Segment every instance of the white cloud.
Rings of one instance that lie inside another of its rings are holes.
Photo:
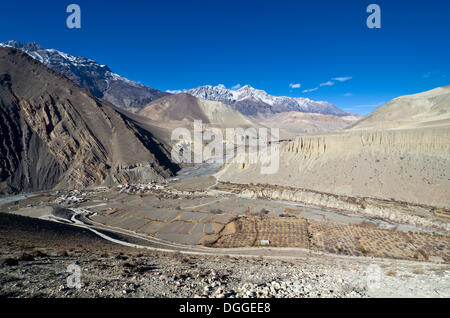
[[[167,93],[173,94],[177,94],[183,92],[180,90],[166,90]]]
[[[224,84],[218,84],[217,86],[218,88],[225,89],[226,88]]]
[[[232,90],[236,90],[240,88],[241,88],[241,84],[237,84],[231,87]]]
[[[345,97],[349,97],[353,96],[353,94],[348,92],[349,93],[345,93],[344,95]]]
[[[312,92],[317,90],[321,87],[328,86],[332,86],[336,83],[335,82],[331,80],[342,82],[352,79],[351,75],[347,77],[339,77],[331,78],[333,79],[318,85],[320,86],[310,89],[306,89],[301,92],[305,93]],[[352,96],[351,93],[348,93],[344,95],[347,96]]]
[[[320,87],[315,87],[317,88],[303,90],[302,93],[306,93],[315,91]]]
[[[337,81],[342,82],[352,79],[352,77],[350,76],[346,77],[336,77],[331,79]]]
[[[295,89],[296,88],[300,88],[301,86],[301,84],[297,83],[290,83],[289,86],[290,88]]]
[[[334,85],[334,82],[330,81],[326,81],[328,82],[321,83],[320,86],[320,87],[325,86],[330,86]]]

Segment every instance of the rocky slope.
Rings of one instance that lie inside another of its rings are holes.
[[[178,168],[168,160],[168,153],[160,142],[154,139],[150,132],[106,102],[98,99],[63,76],[52,71],[39,62],[20,51],[12,48],[0,48],[0,149],[2,155],[0,159],[0,193],[40,190],[54,188],[76,188],[104,182],[117,182],[158,179],[171,175]]]
[[[371,128],[388,127],[380,118],[390,119],[393,106],[399,101],[408,109],[416,109],[415,105],[424,105],[414,99],[409,108],[407,102],[410,98],[399,98],[376,110],[369,117],[368,121],[363,120],[352,129],[341,133],[299,137],[289,142],[285,142],[280,145],[280,166],[278,172],[272,175],[264,175],[260,173],[260,164],[249,164],[235,163],[227,165],[219,174],[221,180],[239,183],[249,183],[276,184],[353,197],[368,197],[409,202],[440,207],[450,207],[450,127],[445,121],[431,127],[422,124],[421,118],[437,118],[431,113],[438,112],[441,119],[449,115],[450,104],[439,101],[445,97],[432,96],[437,106],[421,106],[430,111],[421,113],[419,120],[415,112],[403,112],[402,120],[409,123],[406,127],[411,129],[378,130]],[[446,94],[447,88],[437,90]],[[390,110],[383,115],[385,109]],[[364,129],[366,122],[368,128]]]
[[[26,43],[21,43],[17,41],[8,41],[0,44],[0,47],[13,47],[21,50],[53,70],[65,76],[80,86],[89,90],[95,97],[102,98],[110,102],[116,106],[133,112],[137,111],[150,102],[168,94],[127,79],[119,75],[114,73],[105,65],[100,65],[94,60],[83,57],[76,57],[59,51],[54,49],[46,49],[34,42]]]

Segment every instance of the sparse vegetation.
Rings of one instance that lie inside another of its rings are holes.
[[[396,274],[396,272],[392,270],[390,270],[386,272],[386,275],[389,276],[395,276]]]
[[[418,249],[418,253],[419,253],[423,256],[425,260],[428,260],[429,258],[426,252],[422,249]]]
[[[421,275],[425,274],[424,270],[420,268],[416,268],[418,269],[414,269],[413,272],[415,274]]]

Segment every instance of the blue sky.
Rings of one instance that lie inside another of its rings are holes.
[[[70,54],[89,57],[109,66],[113,71],[126,77],[164,91],[196,87],[207,84],[223,84],[228,87],[247,84],[265,90],[270,94],[326,100],[345,110],[366,114],[381,104],[401,95],[414,93],[450,84],[450,1],[444,0],[419,1],[415,0],[370,1],[358,0],[327,1],[323,0],[303,0],[179,1],[88,1],[73,0],[69,1],[6,1],[1,4],[0,41],[15,39],[24,42],[35,41],[47,48],[55,48]],[[81,29],[68,29],[65,23],[67,15],[66,8],[71,2],[81,5]],[[368,29],[366,8],[371,2],[381,6],[381,29]],[[298,89],[289,84],[302,84]]]

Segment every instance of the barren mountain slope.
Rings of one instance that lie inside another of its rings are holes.
[[[239,183],[255,183],[283,185],[329,193],[358,197],[369,197],[396,200],[442,207],[450,207],[450,126],[446,120],[432,126],[436,118],[448,118],[450,108],[444,97],[448,92],[448,87],[422,94],[429,101],[430,96],[434,104],[428,104],[421,99],[401,97],[381,107],[368,116],[369,121],[362,120],[354,129],[339,133],[313,136],[303,136],[280,145],[280,166],[278,172],[273,175],[261,175],[259,164],[243,164],[235,163],[225,166],[219,174],[221,180]],[[388,112],[385,116],[381,110],[392,107],[397,101],[401,101],[400,105],[405,108],[399,114],[403,114],[402,121],[409,124],[403,126],[398,124],[390,125],[390,119],[396,120],[395,115]],[[411,129],[376,130],[375,127],[406,127],[424,127]],[[361,128],[367,123],[368,130]],[[438,96],[434,94],[437,90]]]
[[[450,85],[447,86],[436,88],[432,90],[416,94],[403,96],[396,98],[384,105],[378,108],[370,114],[354,124],[350,128],[354,130],[379,129],[396,129],[409,128],[432,127],[450,127]]]
[[[225,128],[242,128],[246,129],[251,127],[255,128],[264,127],[255,121],[244,115],[230,106],[220,102],[214,101],[204,100],[185,93],[178,93],[180,94],[166,96],[151,103],[139,112],[138,115],[147,119],[144,123],[159,128],[158,137],[162,140],[169,142],[172,131],[176,128],[183,127],[193,131],[194,120],[201,120],[203,125],[203,129],[209,127],[220,128],[225,134]]]
[[[103,182],[144,181],[163,178],[172,174],[178,168],[171,163],[163,146],[146,130],[106,102],[98,99],[63,76],[54,72],[21,51],[11,48],[0,48],[0,152],[0,193],[41,190],[45,189],[82,187]]]
[[[228,126],[252,126],[257,125],[253,121],[228,105],[219,102],[200,99],[185,93],[181,93],[176,95],[170,95],[152,102],[139,112],[139,115],[147,117],[155,121],[166,121],[164,122],[181,121],[192,122],[195,120],[201,120],[206,124],[217,125],[226,127]]]

